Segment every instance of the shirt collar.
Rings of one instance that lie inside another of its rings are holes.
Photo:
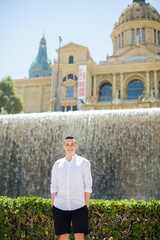
[[[70,161],[69,162],[66,158],[66,157],[65,155],[65,160],[69,163],[73,162],[73,160],[74,162],[77,156],[77,154],[76,154],[72,156],[72,160]]]

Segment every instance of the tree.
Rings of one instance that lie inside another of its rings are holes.
[[[16,95],[15,90],[14,84],[11,78],[9,76],[1,81],[0,82],[0,109],[3,108],[10,114],[13,114],[20,113],[23,109],[24,104],[21,98],[21,97]]]

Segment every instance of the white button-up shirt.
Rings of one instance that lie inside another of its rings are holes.
[[[51,193],[56,192],[57,192],[57,194],[54,199],[54,206],[62,210],[74,210],[83,207],[85,204],[85,192],[87,192],[91,193],[92,191],[92,180],[90,166],[90,162],[86,159],[80,156],[76,155],[75,154],[70,162],[65,158],[67,157],[57,160],[53,166],[52,170],[51,181]]]

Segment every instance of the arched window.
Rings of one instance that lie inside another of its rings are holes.
[[[63,78],[63,82],[64,82],[69,79],[71,79],[77,81],[78,79],[78,77],[77,76],[72,74],[69,74]]]
[[[104,83],[100,88],[99,97],[99,101],[112,101],[112,85],[109,83]]]
[[[142,81],[138,80],[131,80],[133,81],[129,82],[127,89],[127,99],[129,100],[133,100],[138,99],[139,96],[141,96],[144,90],[144,85]]]
[[[68,79],[72,79],[73,81],[73,74],[68,74]]]
[[[73,56],[69,56],[69,64],[73,64],[74,62],[74,57]]]
[[[66,75],[63,79],[63,82],[67,81],[66,80]]]
[[[78,79],[78,78],[75,74],[75,81],[79,80]]]

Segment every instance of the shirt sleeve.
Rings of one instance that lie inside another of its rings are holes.
[[[56,164],[54,164],[52,169],[51,176],[51,180],[50,191],[51,193],[58,192],[58,185],[56,173]]]
[[[84,191],[87,192],[92,193],[92,182],[91,169],[91,165],[89,161],[87,160],[84,165]]]

